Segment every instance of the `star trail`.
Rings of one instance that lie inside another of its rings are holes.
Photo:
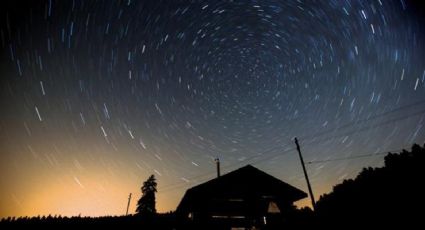
[[[331,190],[333,185],[354,176],[364,167],[383,165],[383,153],[409,147],[414,143],[423,144],[425,139],[425,68],[424,17],[418,4],[407,0],[339,1],[280,1],[274,0],[184,1],[136,0],[114,1],[71,1],[42,0],[1,3],[1,28],[0,199],[0,217],[48,214],[100,216],[124,214],[129,192],[139,198],[141,184],[152,173],[158,180],[157,209],[162,212],[174,210],[186,189],[215,177],[215,158],[220,158],[223,173],[250,164],[305,191],[306,186],[293,139],[299,138],[316,197]],[[309,199],[304,199],[298,206],[308,205]],[[134,213],[135,204],[133,200],[130,209]]]

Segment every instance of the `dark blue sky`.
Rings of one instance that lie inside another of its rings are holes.
[[[158,210],[163,211],[173,210],[187,188],[214,177],[214,157],[220,157],[224,173],[249,163],[305,191],[305,183],[292,138],[298,136],[307,162],[343,158],[402,149],[425,141],[425,55],[423,7],[412,1],[235,1],[49,1],[2,2],[1,25],[1,65],[0,161],[1,167],[0,216],[54,213],[69,215],[123,214],[128,193],[139,194],[139,185],[152,173],[159,179]],[[329,191],[334,184],[357,174],[362,167],[382,165],[382,153],[375,156],[311,164],[307,166],[316,196]],[[64,195],[70,198],[63,202]]]

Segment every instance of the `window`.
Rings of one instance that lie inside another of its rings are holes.
[[[270,213],[280,213],[280,210],[276,203],[272,201],[269,202],[269,203],[267,212]]]

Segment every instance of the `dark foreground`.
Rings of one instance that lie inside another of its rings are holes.
[[[425,172],[425,147],[414,144],[410,152],[405,150],[397,154],[389,153],[385,158],[385,166],[380,168],[366,168],[354,179],[347,180],[335,186],[332,192],[321,197],[317,203],[315,213],[309,209],[299,210],[295,209],[283,218],[277,221],[275,225],[253,224],[246,228],[233,228],[237,229],[295,229],[314,228],[319,229],[324,228],[361,229],[380,228],[378,229],[401,227],[405,229],[423,229],[424,206],[425,202],[424,196],[425,190],[423,184]],[[177,218],[173,212],[149,217],[145,216],[137,216],[101,217],[94,218],[88,217],[56,217],[58,216],[6,218],[0,221],[0,229],[39,229],[97,228],[144,229],[170,230],[175,229],[231,229],[232,223],[226,223],[226,226],[212,222],[204,223],[194,223],[189,220]]]

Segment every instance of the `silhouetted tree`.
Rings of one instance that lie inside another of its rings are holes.
[[[424,198],[425,190],[422,184],[424,180],[423,165],[425,162],[425,147],[413,144],[411,151],[404,150],[398,154],[390,153],[384,158],[385,166],[378,168],[364,168],[355,179],[346,180],[334,187],[331,193],[323,195],[317,203],[316,212],[320,221],[326,226],[335,225],[342,226],[349,223],[352,228],[354,223],[361,227],[368,226],[393,226],[399,224],[414,226],[421,223],[420,211],[416,210],[425,202]]]
[[[152,174],[143,184],[141,188],[142,193],[142,197],[138,200],[137,206],[136,213],[140,215],[151,215],[156,214],[156,210],[155,206],[156,202],[155,198],[155,194],[157,191],[156,186],[157,188],[156,178]]]

